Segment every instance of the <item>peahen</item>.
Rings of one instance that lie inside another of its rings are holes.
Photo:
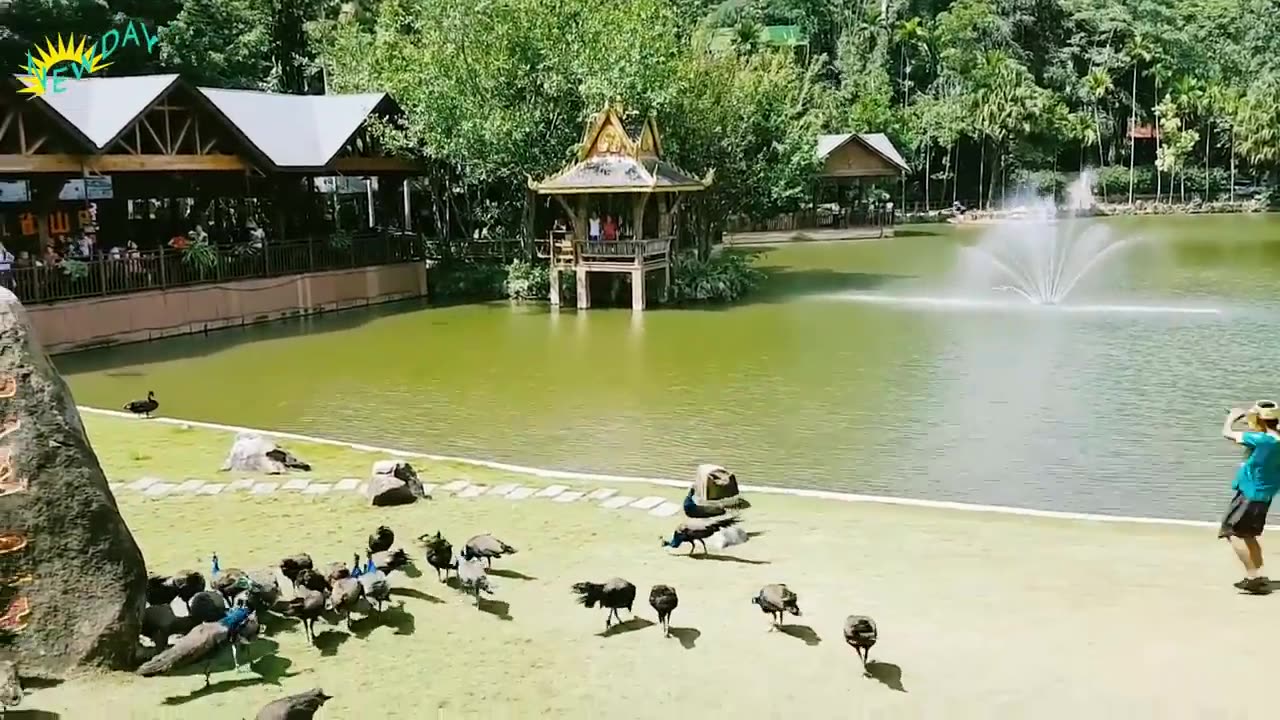
[[[310,645],[315,643],[314,624],[315,620],[323,615],[326,604],[326,597],[324,592],[309,589],[301,586],[297,591],[297,595],[289,601],[283,612],[284,615],[297,618],[301,621],[304,631],[304,635]]]
[[[425,534],[417,538],[425,544],[427,549],[426,558],[429,565],[437,570],[438,580],[446,581],[450,570],[457,571],[458,565],[451,543],[442,537],[439,531],[433,536]]]
[[[141,676],[150,677],[203,660],[205,661],[205,681],[208,686],[212,660],[223,644],[231,644],[236,669],[240,667],[236,648],[240,633],[256,627],[256,621],[249,625],[254,613],[247,607],[238,607],[220,621],[203,623],[195,627],[178,641],[143,664],[135,671]]]
[[[657,613],[664,632],[664,637],[670,637],[670,627],[669,620],[672,613],[678,606],[678,597],[674,588],[666,585],[654,585],[651,591],[649,598],[650,605]]]
[[[358,578],[349,575],[331,581],[330,603],[335,611],[344,616],[348,630],[351,630],[351,610],[356,607],[363,593],[363,588]]]
[[[332,696],[326,695],[322,689],[317,687],[302,693],[288,696],[273,701],[264,706],[255,717],[255,720],[312,720],[318,711]]]
[[[380,526],[368,537],[368,550],[372,553],[378,553],[390,550],[394,542],[395,536],[392,530],[386,526]]]
[[[136,400],[125,404],[122,408],[136,415],[142,415],[149,418],[159,407],[159,403],[155,399],[155,393],[149,390],[146,400]]]
[[[206,579],[200,572],[191,570],[183,570],[168,578],[168,585],[173,588],[177,596],[182,599],[184,603],[189,604],[192,598],[198,593],[206,589]]]
[[[631,583],[621,578],[613,578],[603,583],[581,582],[572,585],[572,591],[578,595],[578,602],[588,608],[593,608],[598,604],[610,610],[606,618],[606,630],[611,627],[614,617],[621,623],[621,619],[618,611],[624,607],[631,614],[637,588]]]
[[[843,633],[847,643],[854,648],[863,664],[865,670],[869,655],[869,650],[876,644],[878,637],[877,627],[873,619],[867,616],[851,615],[845,621]]]
[[[150,639],[159,651],[169,646],[172,635],[185,635],[197,624],[197,620],[189,615],[178,616],[171,605],[162,604],[149,606],[143,610],[142,619],[141,635]]]
[[[396,549],[369,553],[368,558],[374,564],[377,569],[385,574],[389,574],[402,568],[412,564],[410,557],[403,549],[398,548]]]
[[[686,516],[692,518],[708,518],[721,516],[728,513],[723,507],[704,505],[699,505],[695,498],[695,492],[692,487],[683,501],[683,511]]]
[[[462,557],[468,560],[482,558],[486,561],[486,566],[491,567],[492,558],[499,558],[505,555],[516,554],[517,550],[513,547],[487,533],[472,537],[466,543],[462,552]]]
[[[284,558],[280,561],[279,566],[282,575],[292,584],[296,586],[296,579],[299,572],[304,569],[314,569],[312,558],[308,555],[303,553],[296,555]]]
[[[795,616],[800,616],[801,612],[798,606],[798,596],[784,584],[771,584],[763,587],[757,595],[752,599],[752,603],[760,607],[763,612],[771,616],[771,623],[770,630],[781,626],[784,613],[789,613]]]
[[[376,609],[381,613],[383,604],[390,600],[390,586],[386,573],[378,568],[370,555],[366,566],[357,579],[362,589],[363,595],[372,603],[376,604]]]
[[[228,608],[226,598],[219,592],[212,590],[206,590],[195,594],[188,604],[189,615],[199,623],[216,622],[226,618]]]
[[[329,588],[330,584],[327,579],[312,569],[303,569],[298,574],[295,580],[295,593],[300,588],[321,592],[327,592]]]
[[[691,546],[690,555],[695,551],[697,541],[702,543],[705,555],[707,551],[705,540],[723,529],[735,525],[739,520],[738,515],[731,515],[716,519],[690,519],[678,525],[670,540],[662,540],[662,546],[673,548],[678,548],[687,541]]]
[[[467,559],[459,555],[456,564],[456,570],[460,586],[466,592],[474,594],[478,608],[480,604],[480,593],[494,594],[496,587],[489,579],[485,566],[478,559]]]

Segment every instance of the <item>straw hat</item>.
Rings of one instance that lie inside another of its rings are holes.
[[[1276,402],[1267,400],[1258,400],[1248,412],[1263,420],[1275,420],[1280,419],[1280,407],[1278,407]]]

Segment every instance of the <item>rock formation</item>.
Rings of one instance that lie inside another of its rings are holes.
[[[230,471],[273,474],[283,474],[292,468],[308,472],[312,467],[296,457],[270,440],[254,433],[240,433],[236,437],[232,447],[221,469],[223,471]]]
[[[424,488],[415,471],[408,462],[393,460],[382,460],[374,463],[370,480],[366,490],[366,495],[372,506],[390,506],[408,504],[415,502],[426,495]]]
[[[11,292],[0,287],[0,566],[0,628],[7,636],[2,659],[18,659],[26,674],[59,677],[76,667],[88,665],[127,670],[131,666],[138,641],[147,577],[143,557],[120,513],[97,458],[89,442],[70,391],[36,339],[24,308]]]

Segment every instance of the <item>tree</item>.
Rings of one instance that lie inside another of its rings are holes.
[[[1137,83],[1140,65],[1144,63],[1150,63],[1154,55],[1154,48],[1146,35],[1139,32],[1130,39],[1127,50],[1132,68],[1132,80],[1130,100],[1131,112],[1129,127],[1130,150],[1128,203],[1132,204],[1134,200],[1134,187],[1136,152],[1137,109]]]
[[[217,87],[261,89],[271,72],[271,59],[263,50],[270,42],[266,26],[268,18],[261,5],[251,0],[187,0],[176,18],[159,31],[161,56],[165,65],[195,83]]]

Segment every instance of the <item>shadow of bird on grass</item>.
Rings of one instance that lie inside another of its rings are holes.
[[[352,638],[350,634],[333,630],[327,630],[318,634],[315,639],[314,644],[321,652],[322,656],[328,657],[336,655],[339,647]]]
[[[633,617],[625,622],[620,622],[597,634],[597,636],[605,638],[645,629],[656,624],[646,619],[638,617]],[[675,629],[672,630],[674,635]]]
[[[755,560],[729,555],[702,553],[704,554],[682,555],[691,559],[739,563],[744,564],[759,565],[772,564],[768,560]]]
[[[697,640],[700,636],[701,632],[695,628],[685,627],[672,627],[670,630],[670,635],[678,639],[684,649],[694,649]]]
[[[777,629],[784,634],[803,641],[810,646],[818,646],[821,642],[821,638],[812,627],[805,625],[792,624],[790,625],[780,625]]]
[[[869,661],[866,665],[865,675],[873,678],[882,684],[898,692],[907,692],[902,683],[902,670],[898,665],[879,661]]]
[[[281,685],[280,680],[296,676],[300,673],[288,672],[288,668],[292,665],[292,661],[287,658],[272,655],[255,660],[249,667],[258,676],[213,682],[184,695],[167,696],[162,703],[169,706],[182,705],[212,695],[254,685]]]
[[[388,627],[393,629],[395,635],[413,635],[416,631],[416,622],[413,615],[404,610],[403,606],[397,605],[385,609],[381,612],[372,612],[351,623],[351,634],[361,639],[366,639],[379,627]]]
[[[441,604],[447,602],[441,598],[429,594],[414,588],[393,587],[389,593],[394,596],[408,597],[436,604]]]
[[[507,569],[489,569],[488,574],[499,577],[510,579],[515,579],[529,581],[537,580],[536,577],[527,575],[518,571]]]
[[[493,600],[486,598],[478,598],[478,609],[503,621],[510,621],[514,619],[510,612],[510,606],[508,602],[499,600]]]

